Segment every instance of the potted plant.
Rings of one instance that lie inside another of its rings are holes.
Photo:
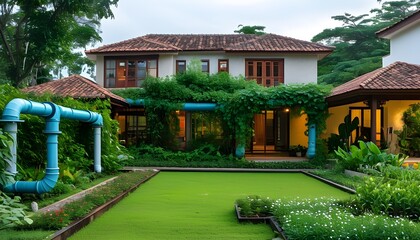
[[[307,151],[307,147],[303,146],[299,144],[300,145],[293,145],[289,147],[289,155],[292,156],[296,156],[298,157],[305,156]]]

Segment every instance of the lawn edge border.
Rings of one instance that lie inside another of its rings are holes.
[[[327,184],[337,188],[341,190],[352,194],[356,194],[356,190],[353,189],[337,183],[333,181],[329,180],[314,174],[307,171],[301,171],[302,173],[306,175],[317,179]]]
[[[238,222],[242,222],[261,223],[265,223],[269,225],[270,225],[271,229],[282,238],[282,239],[287,240],[287,236],[285,235],[284,231],[280,225],[280,224],[274,216],[262,217],[244,217],[240,215],[240,211],[238,206],[239,205],[235,204],[235,208],[236,216],[238,220]]]
[[[158,174],[161,171],[154,171],[151,175],[144,179],[143,179],[129,189],[122,193],[106,203],[96,208],[84,217],[72,223],[66,227],[54,233],[49,239],[55,240],[59,240],[66,239],[74,234],[93,221],[115,205],[127,196],[134,191],[141,185],[145,183]]]

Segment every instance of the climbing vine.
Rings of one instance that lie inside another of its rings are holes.
[[[178,129],[168,127],[173,117],[170,113],[180,109],[182,103],[189,102],[204,103],[216,103],[218,107],[216,112],[222,121],[223,137],[231,141],[233,148],[237,144],[243,144],[252,134],[252,123],[254,114],[261,112],[261,110],[280,107],[294,108],[298,112],[305,112],[308,117],[308,124],[316,124],[318,134],[325,129],[325,121],[328,115],[327,105],[324,99],[330,91],[329,87],[313,84],[280,85],[268,88],[257,84],[253,81],[248,81],[241,77],[233,77],[226,73],[222,73],[211,75],[203,73],[198,70],[191,69],[183,73],[172,77],[162,78],[150,78],[145,81],[143,88],[139,89],[118,90],[113,92],[125,98],[144,98],[147,115],[147,119],[149,131],[162,140],[164,136],[169,137],[175,136],[176,132],[169,136],[165,131],[174,131]]]

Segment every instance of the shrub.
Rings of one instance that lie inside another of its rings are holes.
[[[238,206],[241,216],[252,217],[261,217],[272,216],[272,210],[274,201],[267,197],[268,198],[263,198],[257,195],[251,195],[241,199],[236,200],[236,205]]]
[[[370,239],[374,240],[391,239],[418,239],[420,236],[420,224],[412,222],[406,219],[396,219],[385,216],[372,214],[354,215],[335,199],[316,199],[312,200],[304,199],[299,199],[291,201],[276,201],[274,212],[288,239]]]
[[[359,141],[359,147],[352,145],[350,146],[349,153],[340,147],[335,152],[340,160],[340,164],[345,168],[351,170],[357,170],[361,168],[374,168],[376,169],[382,166],[388,165],[397,166],[401,166],[407,156],[403,154],[391,154],[381,150],[372,142],[367,142]]]
[[[16,196],[13,198],[8,197],[8,196],[1,192],[0,193],[0,230],[13,227],[20,225],[30,224],[33,222],[32,219],[27,216],[24,210],[26,207],[20,203],[20,197]]]
[[[401,180],[384,177],[366,178],[366,182],[357,189],[357,195],[353,202],[354,205],[358,212],[371,212],[377,214],[384,214],[397,217],[406,217],[415,220],[419,220],[420,216],[420,181]]]

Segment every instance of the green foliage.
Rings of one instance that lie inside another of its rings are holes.
[[[349,149],[351,143],[348,141],[350,141],[350,137],[353,131],[357,129],[358,129],[359,123],[359,119],[360,118],[356,117],[352,120],[350,119],[350,115],[346,115],[344,119],[344,122],[339,125],[338,130],[339,135],[335,134],[331,134],[331,135],[328,139],[328,148],[330,152],[331,152],[341,147],[347,150]]]
[[[386,239],[418,239],[420,235],[420,224],[412,222],[406,219],[397,219],[386,216],[370,214],[359,215],[355,215],[335,199],[317,199],[313,200],[303,199],[299,199],[291,201],[277,201],[276,205],[274,208],[275,215],[279,221],[288,239],[375,239],[379,240]]]
[[[407,160],[407,156],[403,154],[391,154],[381,150],[372,142],[367,142],[359,141],[359,147],[352,145],[348,152],[340,147],[335,151],[336,155],[340,158],[340,164],[346,169],[353,170],[357,170],[361,168],[370,168],[379,169],[377,168],[387,165],[396,166],[400,167],[406,158]]]
[[[263,198],[257,195],[250,195],[245,198],[237,199],[236,201],[236,205],[238,206],[240,213],[241,216],[250,217],[262,217],[273,216],[272,211],[274,200],[270,199],[269,197]]]
[[[320,33],[313,37],[312,41],[335,46],[335,51],[318,63],[318,82],[329,84],[338,85],[381,67],[381,58],[389,53],[389,41],[384,39],[378,38],[375,33],[380,30],[391,25],[400,20],[406,17],[420,8],[420,3],[416,0],[409,0],[407,1],[385,1],[380,9],[372,9],[370,14],[362,14],[357,16],[347,13],[343,15],[332,16],[332,19],[342,22],[342,26],[331,29],[325,29]]]
[[[404,124],[401,131],[396,131],[399,140],[399,144],[401,151],[411,156],[420,156],[420,103],[416,103],[411,105],[403,114],[402,120]]]
[[[102,18],[113,17],[111,7],[117,4],[118,0],[68,1],[14,1],[8,0],[2,2],[0,10],[1,19],[0,32],[2,36],[0,42],[2,59],[7,59],[6,66],[2,67],[11,83],[15,86],[25,85],[31,82],[36,82],[37,78],[41,79],[49,76],[49,72],[55,64],[60,69],[66,66],[69,72],[80,71],[82,66],[87,63],[93,68],[92,63],[75,50],[101,40],[98,29]]]
[[[267,27],[263,26],[256,25],[252,26],[245,26],[241,24],[239,26],[238,24],[238,29],[233,32],[243,34],[249,34],[262,35],[267,34],[264,31],[264,29]]]
[[[231,155],[227,156],[221,154],[214,148],[209,145],[205,145],[199,148],[189,152],[180,152],[182,151],[175,152],[169,151],[162,148],[148,145],[141,145],[137,147],[130,147],[128,150],[133,157],[128,164],[131,166],[154,167],[184,167],[223,168],[248,168],[271,169],[312,169],[317,167],[311,162],[307,161],[297,162],[255,162],[236,158]]]
[[[10,197],[1,192],[0,193],[0,230],[13,227],[20,225],[30,224],[33,222],[32,219],[27,216],[24,210],[26,207],[20,203],[20,197],[16,196],[14,198],[10,198]]]
[[[7,172],[6,169],[8,166],[11,160],[11,156],[10,147],[13,143],[13,141],[10,135],[6,133],[0,128],[0,186],[4,186],[6,183],[11,182],[12,178],[12,175]]]
[[[366,178],[366,182],[357,189],[357,196],[353,201],[355,213],[371,212],[375,214],[383,214],[398,217],[405,217],[414,220],[419,220],[420,214],[420,194],[419,181],[403,180],[384,177]]]
[[[252,135],[252,124],[254,115],[264,109],[279,107],[291,107],[300,113],[305,112],[308,116],[308,124],[315,123],[319,134],[325,127],[325,120],[327,116],[327,106],[324,98],[330,93],[330,88],[313,84],[280,85],[275,87],[266,88],[257,84],[253,81],[248,81],[241,77],[233,77],[226,73],[215,74],[211,75],[203,73],[194,68],[170,78],[161,79],[157,78],[150,78],[144,81],[143,89],[138,89],[136,94],[132,89],[126,91],[120,90],[116,93],[124,97],[142,96],[145,100],[145,106],[148,124],[147,129],[151,144],[171,149],[177,149],[176,137],[179,130],[175,110],[179,110],[184,102],[204,102],[217,103],[218,107],[213,117],[217,119],[223,129],[222,134],[224,140],[230,148],[227,153],[233,153],[237,144],[245,144]]]

